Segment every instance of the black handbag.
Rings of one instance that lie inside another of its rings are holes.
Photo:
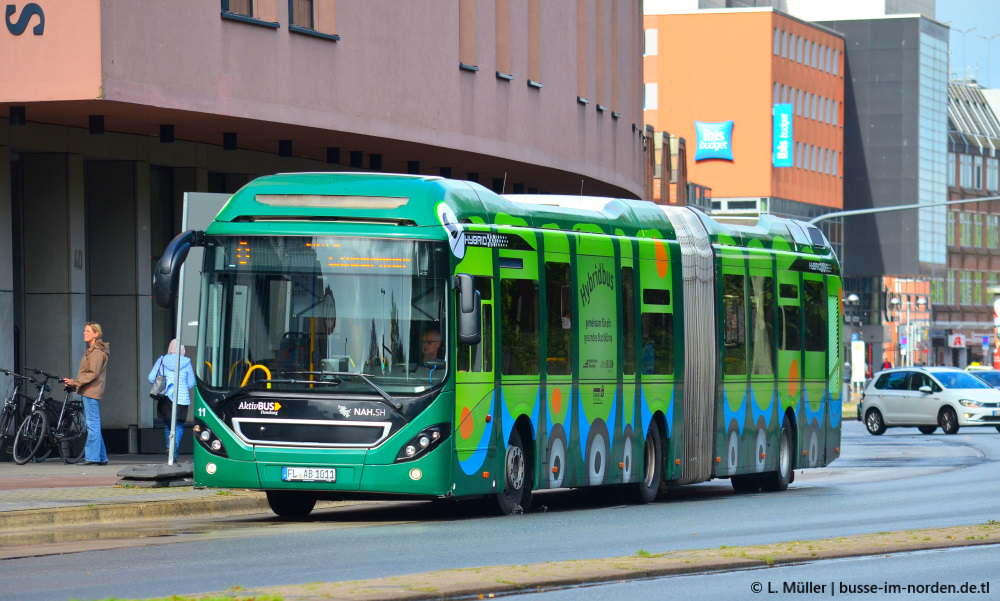
[[[163,363],[161,359],[159,369],[156,377],[155,377],[150,390],[149,396],[153,399],[158,401],[162,399],[167,399],[166,392],[167,381],[166,376],[163,372]]]

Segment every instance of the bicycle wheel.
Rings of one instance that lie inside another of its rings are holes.
[[[43,411],[33,411],[21,425],[15,437],[13,451],[13,458],[18,465],[22,465],[34,458],[36,453],[43,444],[48,425],[47,417]]]
[[[5,404],[0,414],[0,457],[10,452],[10,446],[8,442],[12,441],[16,433],[12,431],[15,421],[15,406]]]
[[[88,432],[82,409],[69,410],[60,432],[55,433],[58,441],[58,452],[66,464],[76,464],[84,455]]]

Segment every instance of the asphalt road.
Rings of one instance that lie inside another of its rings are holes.
[[[784,493],[737,495],[725,480],[676,489],[667,501],[645,506],[624,506],[611,495],[580,491],[540,494],[536,497],[549,511],[510,517],[483,517],[471,507],[418,503],[377,504],[319,511],[310,523],[285,523],[274,517],[220,520],[210,524],[180,524],[178,534],[156,538],[141,546],[0,561],[0,597],[6,601],[165,596],[223,590],[233,586],[247,587],[371,578],[442,569],[630,555],[642,550],[654,553],[689,548],[704,548],[823,538],[912,528],[980,524],[1000,517],[1000,484],[995,463],[1000,457],[1000,435],[993,429],[963,429],[958,435],[921,435],[914,429],[890,430],[882,437],[871,437],[857,421],[844,423],[843,457],[826,469],[798,472],[795,483]]]
[[[730,572],[657,578],[619,583],[564,588],[503,597],[513,601],[631,601],[638,599],[682,599],[689,601],[791,599],[830,598],[895,600],[932,599],[995,599],[1000,593],[1000,579],[996,572],[997,546],[979,546],[836,560]]]

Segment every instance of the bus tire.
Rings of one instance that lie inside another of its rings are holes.
[[[266,495],[268,504],[273,513],[281,517],[290,518],[303,518],[309,515],[315,506],[316,500],[316,496],[310,493],[295,491],[283,491],[267,490]]]
[[[786,490],[792,479],[792,465],[795,453],[794,436],[790,422],[786,414],[782,421],[779,437],[778,459],[776,471],[766,473],[761,478],[761,489],[768,492],[778,492]]]
[[[649,427],[645,441],[642,468],[642,480],[632,485],[633,496],[635,501],[640,504],[648,504],[655,500],[660,489],[663,471],[663,453],[662,442],[657,424],[653,422]]]
[[[530,497],[525,498],[526,492],[530,490],[531,484],[528,478],[528,472],[527,457],[519,431],[516,426],[511,432],[506,451],[503,466],[503,478],[501,484],[501,488],[497,493],[498,508],[502,516],[522,513],[524,509],[523,505]]]

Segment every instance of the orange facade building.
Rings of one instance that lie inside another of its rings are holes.
[[[644,16],[646,43],[644,66],[646,90],[645,123],[687,140],[687,178],[712,189],[714,209],[758,211],[807,218],[843,208],[844,37],[836,32],[770,9],[750,9]],[[732,160],[714,158],[698,160],[699,142],[694,122],[733,122],[731,142]],[[792,104],[791,167],[776,167],[772,158],[774,125],[771,111],[775,104]],[[838,223],[827,225],[830,240],[838,247],[841,239]]]

